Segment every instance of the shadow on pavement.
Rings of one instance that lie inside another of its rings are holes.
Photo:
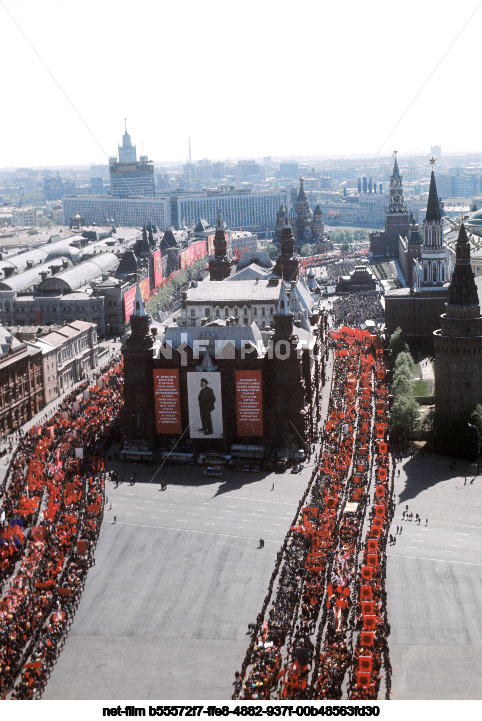
[[[469,462],[454,459],[426,452],[423,455],[419,453],[404,463],[403,470],[406,476],[405,489],[399,494],[398,503],[404,503],[415,498],[424,491],[440,483],[462,476],[467,475],[467,483],[473,478],[473,471]]]

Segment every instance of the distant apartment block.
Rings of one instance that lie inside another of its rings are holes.
[[[177,224],[173,221],[175,227],[189,226],[197,223],[200,218],[205,218],[211,225],[215,225],[218,213],[218,207],[222,218],[229,228],[256,231],[274,230],[277,212],[280,206],[287,204],[287,195],[286,191],[252,193],[250,192],[242,193],[234,191],[213,193],[207,192],[199,195],[173,196],[171,200],[177,214]]]
[[[87,225],[108,225],[134,227],[138,227],[150,222],[162,229],[171,225],[171,211],[169,197],[153,198],[115,198],[104,196],[67,196],[62,200],[63,212],[63,223],[69,226],[70,220],[78,214],[82,217]]]

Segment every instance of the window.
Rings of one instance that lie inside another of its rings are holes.
[[[205,316],[209,316],[211,311],[212,310],[208,307],[206,307],[205,310]]]
[[[196,310],[195,309],[191,309],[190,313],[191,317],[195,317],[196,313]]]
[[[257,315],[257,308],[255,305],[253,308],[253,315],[257,316],[255,315]]]
[[[265,316],[265,307],[262,307],[261,311],[261,315],[264,316]]]

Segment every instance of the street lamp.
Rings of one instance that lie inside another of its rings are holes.
[[[480,433],[478,428],[475,424],[468,423],[468,426],[474,429],[477,433],[477,472],[476,470],[477,476],[479,473],[479,467],[480,447]]]

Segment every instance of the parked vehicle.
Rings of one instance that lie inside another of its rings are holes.
[[[214,476],[218,477],[222,476],[222,468],[220,467],[215,467],[209,466],[203,471],[203,475],[208,476]]]

